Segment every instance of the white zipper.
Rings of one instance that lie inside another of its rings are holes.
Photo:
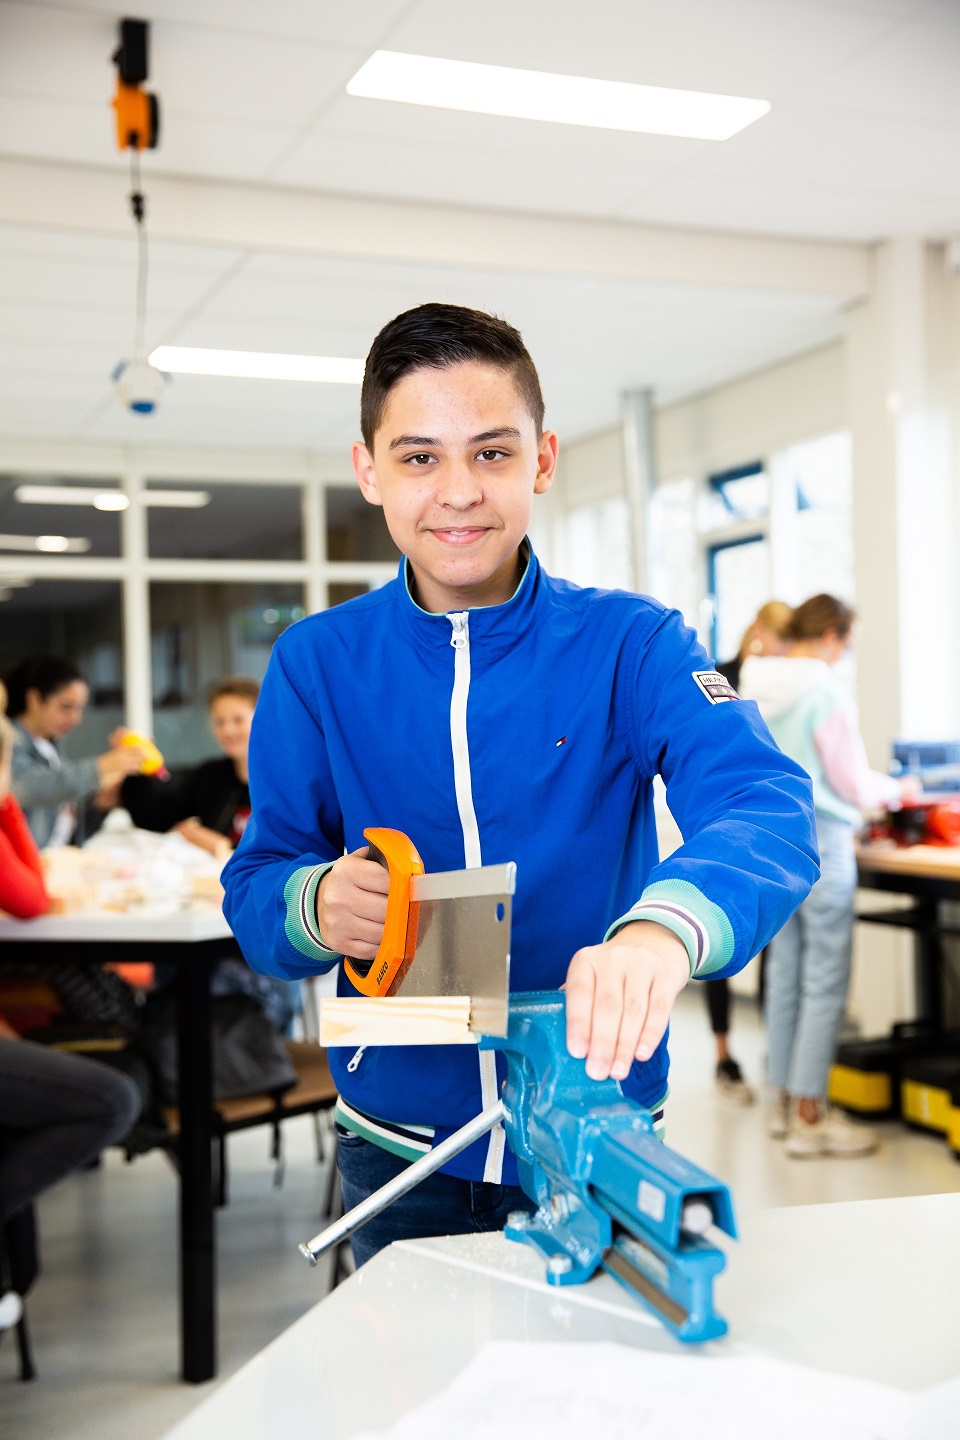
[[[452,627],[451,644],[455,651],[453,691],[451,696],[450,725],[456,798],[463,836],[466,868],[479,868],[482,864],[480,836],[473,798],[467,723],[467,712],[471,675],[469,627],[469,611],[448,613],[447,617]],[[478,1051],[481,1091],[481,1108],[485,1110],[497,1102],[498,1096],[495,1051]],[[484,1182],[501,1184],[505,1134],[502,1124],[498,1124],[490,1133],[483,1177]]]
[[[366,1046],[362,1046],[358,1048],[346,1067],[349,1073],[354,1073],[358,1068],[362,1059]]]

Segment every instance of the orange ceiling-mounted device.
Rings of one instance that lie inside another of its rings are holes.
[[[112,104],[116,114],[116,139],[119,150],[140,150],[156,148],[159,136],[159,103],[156,95],[141,89],[149,74],[149,23],[141,20],[126,18],[119,22],[119,45],[112,58],[118,69],[117,89]]]

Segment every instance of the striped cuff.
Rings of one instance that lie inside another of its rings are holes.
[[[687,950],[692,977],[705,977],[728,965],[734,954],[734,932],[726,914],[693,885],[684,880],[663,880],[649,885],[635,906],[612,924],[604,938],[609,940],[626,924],[639,920],[648,920],[661,925],[679,938]]]
[[[316,894],[320,882],[335,862],[330,861],[314,866],[303,867],[293,872],[284,888],[284,901],[286,906],[285,933],[290,944],[301,954],[325,968],[329,968],[342,958],[340,954],[328,948],[323,941],[316,919]]]

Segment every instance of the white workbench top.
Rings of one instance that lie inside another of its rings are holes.
[[[677,1354],[686,1351],[609,1277],[602,1274],[585,1286],[555,1289],[544,1284],[542,1263],[530,1249],[491,1235],[402,1242],[377,1257],[251,1361],[169,1434],[168,1440],[264,1440],[309,1435],[314,1440],[347,1440],[361,1430],[383,1428],[446,1386],[487,1341],[610,1341]],[[913,1390],[960,1375],[960,1327],[956,1322],[956,1297],[960,1292],[960,1194],[774,1210],[748,1219],[741,1244],[729,1246],[730,1266],[718,1285],[718,1307],[731,1323],[731,1335],[709,1348],[715,1353],[751,1351]]]
[[[105,911],[47,915],[25,921],[0,915],[0,940],[37,941],[195,942],[228,937],[232,933],[219,906],[211,904],[162,913],[121,913]]]

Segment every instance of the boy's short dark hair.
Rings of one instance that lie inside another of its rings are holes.
[[[408,374],[420,368],[442,369],[466,361],[480,361],[510,370],[535,423],[539,438],[543,428],[544,406],[538,374],[519,331],[504,320],[480,311],[450,304],[428,303],[400,314],[383,327],[372,344],[366,362],[361,393],[361,429],[364,441],[371,450],[391,389]]]

